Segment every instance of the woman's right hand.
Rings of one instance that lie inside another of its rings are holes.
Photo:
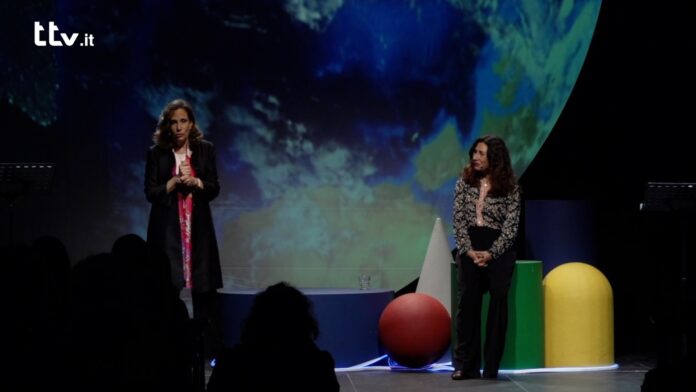
[[[187,161],[183,161],[180,165],[180,167],[179,167],[181,175],[185,177],[191,176],[191,166],[189,162]]]
[[[466,255],[475,263],[477,263],[478,255],[476,254],[478,253],[473,250],[470,250],[466,252]]]
[[[476,251],[470,250],[467,252],[467,256],[473,261],[473,263],[480,267],[486,267],[491,259],[489,253],[485,251]]]
[[[166,184],[166,188],[167,192],[168,193],[172,192],[181,181],[181,177],[178,176],[174,176],[168,180]]]

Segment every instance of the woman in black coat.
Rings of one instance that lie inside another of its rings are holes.
[[[165,252],[170,261],[172,281],[177,288],[190,288],[192,293],[194,318],[208,320],[216,329],[217,320],[216,289],[222,287],[221,271],[218,248],[209,203],[219,194],[220,188],[217,171],[215,149],[212,143],[203,139],[203,135],[196,125],[195,118],[191,104],[179,98],[166,105],[161,114],[153,139],[155,144],[146,151],[145,194],[151,205],[147,237],[149,243]]]

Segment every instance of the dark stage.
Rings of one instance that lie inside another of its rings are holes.
[[[696,183],[694,108],[696,35],[694,2],[602,1],[589,48],[566,98],[559,93],[560,114],[544,135],[541,108],[534,118],[477,112],[477,84],[506,70],[482,71],[471,64],[472,59],[489,54],[479,18],[489,17],[486,12],[470,13],[468,2],[429,1],[415,12],[413,2],[381,1],[361,2],[241,1],[119,2],[55,1],[5,2],[0,8],[0,117],[4,124],[0,163],[37,162],[56,164],[49,191],[30,191],[14,200],[16,190],[0,182],[0,242],[29,244],[41,236],[54,236],[64,243],[72,266],[93,254],[109,251],[117,237],[131,232],[145,237],[149,205],[143,193],[144,158],[164,98],[185,97],[199,105],[206,136],[217,145],[222,193],[211,205],[220,248],[224,288],[257,289],[285,279],[302,288],[358,288],[358,275],[371,275],[373,287],[400,291],[419,275],[433,220],[440,216],[451,227],[452,190],[469,144],[486,125],[500,131],[522,151],[517,161],[523,201],[527,202],[517,242],[518,259],[531,260],[558,255],[555,245],[565,243],[558,260],[544,260],[544,273],[567,261],[585,261],[603,272],[613,289],[615,370],[565,373],[502,374],[497,381],[451,381],[448,373],[416,373],[369,370],[336,373],[342,391],[570,391],[640,391],[649,369],[661,370],[648,392],[666,385],[693,385],[694,364],[696,225],[693,203],[685,212],[640,212],[647,182]],[[64,32],[80,31],[93,47],[50,48],[33,45],[33,21],[56,21]],[[15,282],[10,298],[21,298],[35,282],[30,277]],[[508,16],[525,2],[510,1],[501,13]],[[553,10],[562,10],[584,2],[554,2]],[[306,3],[321,8],[320,16],[297,8]],[[491,95],[493,100],[517,103],[518,96]],[[547,222],[533,221],[545,213],[552,215]],[[561,75],[574,72],[568,61]],[[447,37],[443,48],[432,43]],[[403,19],[409,23],[378,23]],[[345,31],[358,35],[344,40]]]
[[[486,392],[501,391],[539,392],[544,391],[570,392],[575,391],[627,392],[640,390],[644,375],[651,364],[650,360],[630,359],[623,361],[619,360],[620,368],[616,370],[597,372],[565,373],[543,373],[520,375],[500,375],[498,380],[474,380],[452,381],[449,377],[449,373],[396,373],[384,371],[369,371],[338,374],[338,378],[341,385],[341,391],[362,392],[397,390],[406,392],[427,391],[433,392],[471,390]]]

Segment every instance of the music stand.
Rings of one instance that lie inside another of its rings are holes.
[[[10,245],[13,241],[13,208],[16,201],[23,195],[31,191],[46,191],[50,190],[55,164],[51,163],[0,163],[0,195],[8,201],[9,209],[8,219],[9,239]]]
[[[655,182],[648,182],[645,187],[644,196],[644,201],[640,205],[640,211],[666,212],[679,213],[696,212],[696,183]]]
[[[690,311],[689,306],[689,288],[688,253],[689,242],[692,224],[696,211],[696,183],[656,182],[648,182],[645,187],[643,202],[640,205],[640,211],[669,214],[678,218],[680,227],[681,259],[679,282],[680,299],[683,309],[683,315],[688,315]],[[694,343],[689,341],[690,326],[688,316],[685,316],[680,334],[682,360],[689,357],[689,345]]]

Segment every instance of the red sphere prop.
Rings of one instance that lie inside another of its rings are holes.
[[[411,293],[396,297],[383,311],[379,321],[379,337],[390,357],[401,365],[412,368],[422,368],[435,362],[444,354],[450,344],[450,337],[451,319],[445,307],[436,299],[431,296],[421,293]]]

